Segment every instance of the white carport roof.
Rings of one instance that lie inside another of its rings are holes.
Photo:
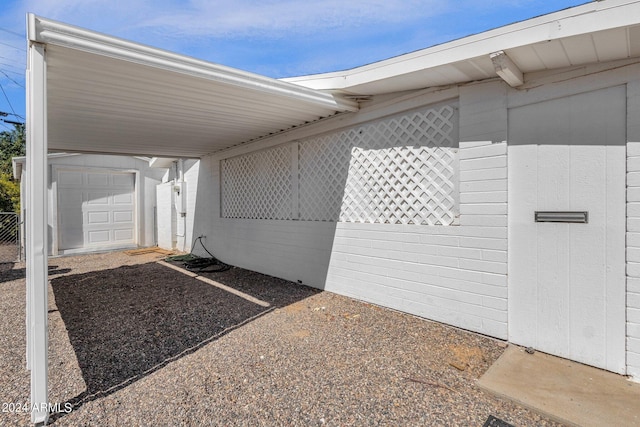
[[[341,95],[366,96],[495,78],[498,74],[489,55],[502,50],[519,74],[640,56],[640,0],[603,0],[560,11],[346,71],[278,80],[148,47],[29,14],[29,41],[46,45],[47,69],[48,142],[50,151],[114,153],[174,157],[198,157],[342,112],[358,110],[358,103]]]
[[[30,15],[28,21],[29,46],[27,136],[27,323],[27,365],[31,372],[32,422],[44,422],[47,418],[47,278],[47,150],[148,155],[163,157],[198,157],[342,112],[358,110],[357,103],[338,94],[372,95],[501,77],[516,87],[527,72],[630,58],[640,56],[640,0],[602,0],[529,20],[348,71],[296,78],[280,81],[170,53]]]
[[[50,150],[188,157],[197,157],[341,112],[358,110],[357,103],[336,95],[137,44],[29,14],[29,40],[46,45],[46,93],[48,112],[48,141]]]

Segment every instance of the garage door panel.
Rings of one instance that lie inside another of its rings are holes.
[[[132,223],[133,221],[133,212],[131,211],[114,211],[113,214],[113,222],[116,223]]]
[[[112,186],[123,186],[133,188],[134,184],[133,175],[131,174],[116,174],[112,175]]]
[[[82,228],[76,228],[74,229],[69,229],[69,231],[60,237],[60,241],[59,246],[68,249],[73,249],[80,248],[84,246],[84,236]]]
[[[69,171],[60,171],[58,174],[58,185],[63,186],[69,188],[82,188],[84,184],[83,182],[84,178],[83,172]]]
[[[107,211],[97,211],[93,212],[88,212],[87,215],[87,223],[90,224],[108,224],[110,219],[109,216],[109,212]]]
[[[129,241],[133,239],[133,230],[132,228],[128,228],[126,229],[122,229],[114,230],[114,235],[113,237],[115,241],[119,241],[120,242],[125,241]]]
[[[91,244],[96,244],[105,243],[110,241],[110,235],[109,230],[95,230],[93,231],[88,231],[87,236],[88,234],[88,243]]]
[[[77,227],[83,223],[83,212],[81,208],[69,209],[70,208],[59,210],[58,213],[58,222],[63,226],[67,228],[72,228]]]
[[[109,173],[87,173],[87,185],[92,186],[109,187]]]
[[[133,204],[133,195],[130,193],[124,193],[122,194],[113,194],[113,203],[116,204]]]
[[[98,247],[121,246],[135,243],[136,230],[135,221],[135,214],[136,206],[134,194],[135,175],[131,173],[115,172],[100,172],[84,170],[59,170],[57,175],[58,201],[58,250]]]
[[[81,208],[83,200],[83,195],[81,191],[67,191],[63,192],[59,192],[58,197],[59,201],[59,205],[64,208],[70,208],[72,207],[77,209],[79,207]]]
[[[87,204],[94,205],[96,204],[107,205],[109,204],[109,193],[107,192],[88,192],[85,199],[87,202]]]

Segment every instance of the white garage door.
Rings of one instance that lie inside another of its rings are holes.
[[[129,246],[135,244],[135,213],[136,209],[134,193],[135,177],[134,173],[110,171],[58,169],[57,174],[58,214],[58,251],[78,249],[97,249]]]

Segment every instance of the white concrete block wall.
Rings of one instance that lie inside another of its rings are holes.
[[[627,146],[627,364],[628,374],[640,378],[640,142],[629,142]]]
[[[627,84],[627,136],[628,140],[627,147],[627,276],[627,373],[635,379],[640,379],[640,120],[640,80]]]
[[[209,174],[211,181],[206,185],[211,202],[208,214],[209,218],[213,217],[210,230],[196,229],[194,235],[206,234],[205,245],[220,260],[241,267],[319,288],[324,288],[336,223],[326,222],[266,220],[241,220],[220,218],[220,162],[218,157],[209,157],[202,160],[201,171]],[[205,217],[205,212],[195,214]],[[203,201],[203,206],[207,205],[209,201]]]
[[[325,290],[331,291],[500,338],[507,338],[507,292],[506,143],[486,142],[460,143],[460,226],[435,226],[337,223]]]
[[[184,175],[184,179],[186,187],[186,216],[182,217],[179,215],[176,216],[176,221],[183,221],[184,231],[183,235],[177,235],[176,243],[177,249],[187,252],[191,250],[193,239],[200,234],[194,235],[193,231],[194,227],[194,220],[196,208],[196,203],[198,196],[199,174],[200,160],[189,159],[183,161]]]
[[[217,178],[213,178],[212,159],[210,156],[197,161],[197,177],[196,182],[190,178],[190,184],[188,206],[191,217],[187,232],[191,234],[187,241],[191,245],[194,239],[200,236],[204,236],[202,241],[206,248],[211,251],[215,237],[212,231],[212,219],[217,218],[219,210],[217,212],[213,206],[213,192],[218,188],[212,188],[212,184],[217,182]],[[194,251],[198,255],[207,256],[206,252],[197,245]],[[189,172],[190,174],[196,172],[196,169]]]
[[[459,187],[460,205],[460,225],[450,226],[403,225],[269,220],[239,220],[220,218],[220,157],[210,157],[212,184],[209,191],[214,217],[207,242],[218,258],[235,265],[332,291],[500,338],[507,338],[507,298],[506,143],[492,143],[506,140],[506,110],[504,98],[505,91],[501,84],[492,83],[486,86],[476,85],[460,101],[460,138],[464,138],[459,147],[460,175]],[[480,97],[493,102],[483,104]],[[474,97],[475,91],[481,91],[481,96]]]
[[[142,231],[140,234],[140,239],[137,245],[147,247],[157,245],[156,238],[156,232],[155,228],[156,222],[155,214],[156,202],[156,185],[160,182],[156,177],[144,176],[144,174],[140,174],[140,178],[144,191],[141,198],[144,205],[141,222],[139,225]]]
[[[490,81],[492,82],[478,83],[461,87],[460,92],[460,141],[488,141],[499,142],[507,140],[507,85],[501,81]]]
[[[156,185],[156,194],[157,212],[156,216],[157,226],[157,245],[161,248],[170,250],[174,249],[175,213],[172,204],[173,191],[171,182],[167,182]]]
[[[460,226],[427,226],[282,221],[229,220],[220,218],[219,165],[220,156],[202,159],[209,175],[205,191],[198,191],[198,210],[210,203],[210,214],[196,220],[195,227],[200,227],[217,256],[232,264],[363,299],[501,338],[507,338],[507,196],[506,143],[508,137],[507,114],[507,93],[516,93],[498,81],[463,86],[458,89],[460,112]],[[640,120],[640,82],[632,80],[638,75],[615,71],[605,76],[613,85],[626,83],[628,100],[627,191],[627,373],[640,379]],[[238,150],[239,154],[298,139],[293,131],[291,138],[284,134]],[[587,90],[592,82],[588,77],[571,85],[571,93]],[[318,126],[318,134],[330,131],[332,120]],[[345,120],[351,125],[357,123],[357,118]],[[302,138],[313,135],[302,129]]]

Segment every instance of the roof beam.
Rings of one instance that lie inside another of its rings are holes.
[[[521,86],[524,82],[524,77],[522,72],[518,67],[507,55],[503,50],[490,54],[490,58],[493,64],[495,70],[499,77],[500,77],[508,84],[513,87]]]

